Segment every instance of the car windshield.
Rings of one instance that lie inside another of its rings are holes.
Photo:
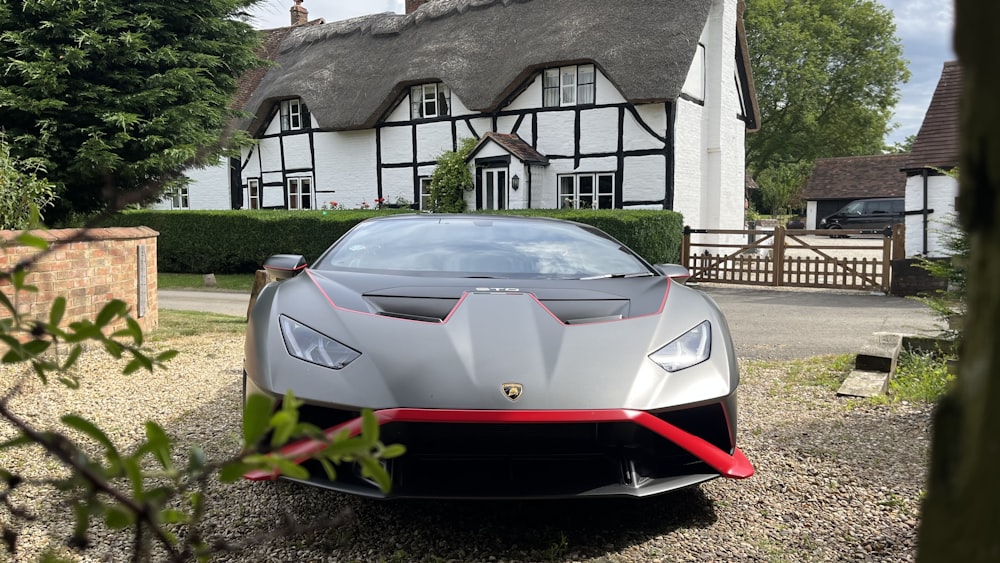
[[[467,277],[512,277],[595,278],[655,275],[646,264],[629,250],[597,230],[571,223],[462,216],[368,221],[359,225],[343,237],[320,258],[314,268],[323,270],[403,271],[409,273],[443,274]]]

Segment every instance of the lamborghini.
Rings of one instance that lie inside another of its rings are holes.
[[[738,368],[725,318],[712,299],[684,283],[688,272],[678,265],[652,265],[606,233],[584,224],[553,219],[490,215],[409,214],[377,217],[362,222],[338,239],[310,267],[301,255],[275,255],[263,264],[274,281],[262,288],[251,311],[245,345],[244,391],[280,398],[290,389],[301,402],[300,418],[324,429],[357,429],[362,409],[375,411],[383,442],[404,444],[406,455],[383,462],[393,485],[386,494],[360,471],[340,471],[333,482],[319,468],[310,468],[307,484],[363,496],[382,498],[496,498],[643,497],[697,484],[717,477],[746,478],[755,469],[736,445]]]

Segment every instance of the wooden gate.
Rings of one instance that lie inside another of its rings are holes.
[[[905,236],[904,225],[878,230],[845,229],[837,231],[834,239],[829,230],[787,230],[779,225],[773,231],[751,230],[684,229],[681,262],[691,273],[690,282],[712,282],[732,284],[864,290],[876,290],[887,294],[890,290],[891,260],[903,258]],[[746,243],[727,243],[719,241],[742,240],[745,236]]]

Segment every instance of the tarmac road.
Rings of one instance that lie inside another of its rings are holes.
[[[936,321],[925,306],[915,300],[860,292],[794,291],[703,284],[697,287],[716,301],[727,317],[739,359],[795,359],[830,354],[856,353],[871,340],[874,332],[892,332],[908,334],[933,334],[936,330]],[[159,290],[159,308],[210,312],[245,317],[248,304],[248,294],[214,291]]]

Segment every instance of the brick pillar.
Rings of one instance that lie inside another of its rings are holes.
[[[302,25],[308,22],[308,11],[302,4],[303,0],[295,0],[295,5],[290,10],[290,14],[291,26],[297,26]]]
[[[405,9],[406,7],[406,14],[410,14],[417,10],[418,8],[429,0],[406,0]]]

